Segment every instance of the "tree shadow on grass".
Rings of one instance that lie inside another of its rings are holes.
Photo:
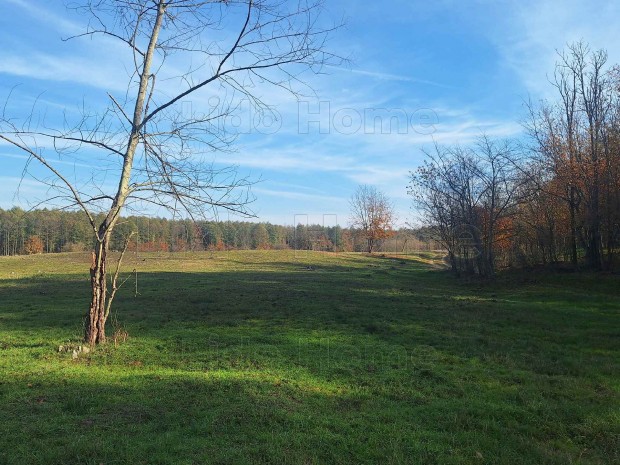
[[[113,317],[127,329],[131,337],[167,341],[178,338],[196,342],[188,345],[189,349],[229,338],[250,344],[262,338],[276,347],[287,344],[280,340],[302,339],[308,336],[352,344],[357,341],[364,347],[376,345],[413,351],[420,346],[429,346],[463,359],[506,358],[521,369],[528,369],[533,359],[561,355],[558,370],[566,363],[581,372],[590,368],[584,362],[584,353],[599,353],[603,366],[616,352],[614,335],[618,329],[618,312],[604,312],[612,303],[602,293],[599,300],[590,297],[589,307],[576,306],[573,286],[557,289],[546,300],[540,285],[523,285],[517,290],[508,287],[473,287],[462,284],[442,272],[420,272],[405,266],[393,270],[391,264],[370,271],[334,265],[318,265],[314,270],[288,271],[237,271],[196,273],[152,272],[139,274],[139,295],[134,298],[131,280],[117,298]],[[46,276],[4,281],[0,291],[0,343],[35,337],[39,343],[47,338],[52,346],[80,335],[81,323],[88,301],[88,282],[81,275],[51,277]]]
[[[75,368],[24,379],[3,381],[0,432],[0,460],[7,465],[19,464],[114,463],[149,464],[334,464],[479,463],[479,454],[498,464],[534,464],[564,464],[566,458],[575,458],[578,450],[566,452],[544,443],[555,435],[547,430],[554,422],[540,419],[536,430],[528,412],[508,405],[493,405],[495,398],[489,387],[481,386],[478,397],[433,397],[420,394],[373,393],[307,377],[287,378],[276,372],[238,371],[181,374],[163,370],[153,371],[136,367],[106,374]],[[594,448],[581,457],[582,463],[599,463],[597,457],[613,452],[611,443],[599,436]]]
[[[619,399],[611,384],[618,371],[617,313],[607,312],[609,294],[604,291],[587,306],[574,304],[574,286],[556,287],[547,299],[542,285],[526,282],[518,290],[504,285],[466,285],[439,273],[382,260],[370,261],[355,267],[321,263],[310,269],[283,263],[271,265],[268,271],[146,272],[139,275],[139,297],[127,286],[119,296],[115,312],[131,337],[125,345],[104,347],[74,363],[68,354],[55,353],[56,346],[77,335],[88,301],[88,281],[81,275],[4,280],[0,289],[0,367],[3,416],[0,463],[367,463],[478,463],[477,451],[497,463],[564,463],[581,459],[585,463],[602,463],[615,456],[612,412]]]

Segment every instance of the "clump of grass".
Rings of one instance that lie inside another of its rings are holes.
[[[115,313],[111,319],[111,324],[113,332],[112,337],[112,341],[115,347],[118,347],[119,344],[124,343],[128,340],[129,336],[128,332],[125,328],[119,321]]]

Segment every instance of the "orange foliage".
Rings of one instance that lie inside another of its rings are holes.
[[[24,249],[25,253],[29,255],[34,254],[41,254],[44,250],[44,246],[43,242],[39,236],[30,236],[26,241],[24,245]]]

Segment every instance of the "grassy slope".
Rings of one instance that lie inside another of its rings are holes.
[[[80,336],[79,323],[88,302],[87,256],[79,255],[0,258],[0,464],[363,464],[620,464],[620,298],[618,277],[532,274],[500,279],[494,284],[464,283],[413,258],[405,259],[343,255],[255,251],[192,255],[152,255],[138,262],[140,297],[134,297],[132,279],[117,297],[118,316],[131,338],[117,347],[108,346],[73,362],[69,353],[57,353],[57,347]]]

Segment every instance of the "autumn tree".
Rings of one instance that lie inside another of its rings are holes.
[[[568,224],[558,221],[558,227],[565,231],[570,239],[569,245],[572,265],[577,269],[579,252],[583,251],[588,265],[595,269],[611,268],[618,238],[620,234],[618,200],[620,190],[618,186],[620,155],[618,143],[620,100],[617,69],[607,65],[607,53],[603,50],[593,50],[585,43],[580,42],[569,45],[559,56],[552,83],[556,91],[556,98],[529,105],[530,115],[526,126],[534,142],[534,148],[541,175],[538,179],[538,187],[547,197],[552,196],[568,211]]]
[[[215,165],[203,156],[208,151],[227,149],[235,138],[226,125],[227,118],[239,111],[241,101],[249,102],[260,116],[271,109],[261,98],[260,86],[269,85],[295,93],[303,91],[304,72],[320,72],[325,64],[340,62],[324,48],[328,35],[338,26],[324,25],[319,16],[323,7],[321,0],[286,2],[275,0],[204,1],[200,0],[84,0],[75,7],[80,14],[89,18],[85,32],[70,39],[93,39],[93,54],[117,53],[123,67],[119,73],[129,69],[125,92],[108,91],[83,104],[81,114],[72,121],[71,114],[60,115],[57,121],[46,121],[48,108],[35,107],[19,121],[19,115],[3,114],[0,120],[0,138],[29,157],[28,167],[37,164],[47,169],[47,185],[55,192],[51,201],[66,208],[79,208],[87,218],[96,245],[92,255],[91,276],[92,297],[84,326],[84,341],[91,345],[106,342],[105,326],[117,287],[118,267],[108,284],[109,246],[123,209],[153,205],[196,218],[218,207],[247,216],[251,181],[239,175],[234,167]],[[65,170],[66,161],[95,165],[92,176],[76,179],[71,168]],[[125,54],[119,53],[113,42],[124,48]],[[185,104],[209,100],[209,105]],[[54,158],[62,158],[65,164],[54,164]],[[105,97],[107,106],[96,106]]]
[[[372,253],[378,242],[394,234],[393,228],[395,220],[395,216],[393,204],[384,193],[372,186],[364,185],[360,185],[350,199],[351,223],[352,227],[359,229],[366,243],[366,249],[368,253]]]
[[[44,249],[44,244],[42,240],[39,236],[31,236],[24,242],[24,252],[29,255],[38,254],[43,253]]]

